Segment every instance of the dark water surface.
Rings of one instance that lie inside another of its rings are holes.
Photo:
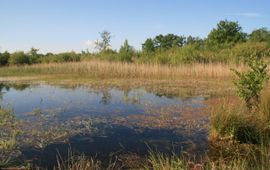
[[[2,84],[0,87],[0,106],[4,108],[8,108],[12,110],[16,117],[27,122],[29,127],[25,127],[26,130],[33,129],[39,131],[29,137],[36,138],[36,139],[22,147],[22,151],[24,159],[31,160],[38,165],[51,168],[55,163],[57,154],[61,154],[64,158],[70,148],[77,153],[92,156],[98,159],[105,160],[114,155],[135,154],[141,156],[146,155],[151,149],[166,153],[185,151],[196,154],[203,154],[207,147],[207,131],[203,126],[207,121],[207,117],[199,113],[205,106],[203,97],[198,96],[186,98],[167,96],[150,93],[142,89],[121,90],[114,88],[98,89],[82,86],[75,87],[55,86],[45,84],[29,85],[6,85]],[[68,133],[68,137],[59,139],[51,137],[53,132],[61,134]],[[46,138],[43,143],[36,144],[35,141],[41,141],[42,137]],[[39,134],[51,134],[43,136]]]

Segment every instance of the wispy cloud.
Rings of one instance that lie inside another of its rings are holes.
[[[253,18],[262,18],[267,17],[259,13],[255,12],[242,12],[240,13],[228,13],[225,15],[236,16],[246,17]]]
[[[96,41],[88,40],[85,42],[85,45],[91,48],[95,48],[96,46]]]

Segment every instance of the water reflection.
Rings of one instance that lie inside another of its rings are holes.
[[[56,160],[56,150],[64,155],[69,147],[80,153],[97,157],[103,160],[107,159],[111,153],[123,154],[130,153],[134,153],[142,156],[148,153],[149,147],[164,152],[169,153],[173,151],[178,152],[183,150],[192,153],[197,153],[204,152],[207,145],[207,131],[203,126],[207,121],[207,117],[202,111],[204,107],[204,98],[199,96],[182,99],[178,96],[173,96],[167,97],[163,94],[158,94],[150,93],[142,89],[122,89],[111,88],[97,89],[81,86],[69,88],[61,86],[53,86],[45,84],[29,85],[10,85],[0,84],[0,91],[1,98],[0,103],[1,107],[13,109],[14,113],[23,123],[20,127],[24,132],[20,137],[23,156],[26,160],[30,159],[36,164],[44,166],[50,162],[52,167]]]
[[[35,109],[40,109],[44,113],[50,112],[52,110],[58,110],[60,118],[65,118],[80,115],[118,115],[141,114],[145,113],[145,107],[152,107],[168,105],[183,105],[190,104],[190,100],[181,100],[177,98],[168,98],[164,96],[158,96],[152,93],[148,93],[141,89],[135,89],[127,91],[123,91],[116,89],[104,89],[100,90],[90,89],[86,87],[80,87],[72,89],[41,84],[43,85],[33,85],[29,86],[25,85],[7,86],[3,86],[1,91],[2,99],[0,102],[1,107],[8,107],[12,108],[17,116],[23,116],[23,114],[31,112]],[[201,99],[196,97],[195,100],[199,100],[199,102],[191,104],[195,107],[200,104]]]
[[[114,156],[118,156],[129,153],[135,154],[143,158],[149,153],[149,149],[153,150],[157,150],[163,153],[180,153],[183,151],[188,151],[191,153],[193,153],[206,150],[207,146],[206,132],[196,134],[198,139],[194,140],[192,136],[188,136],[184,134],[177,134],[174,130],[166,129],[150,129],[130,128],[123,126],[114,126],[110,127],[103,127],[104,130],[102,134],[89,135],[78,135],[70,137],[69,142],[67,143],[57,143],[49,145],[42,151],[28,149],[23,152],[26,158],[30,159],[34,157],[37,158],[36,164],[40,165],[40,166],[52,168],[56,163],[55,156],[59,152],[61,152],[63,157],[67,157],[67,152],[69,148],[72,148],[74,152],[79,153],[84,153],[85,155],[89,155],[97,159],[105,161],[105,163],[108,158],[112,158]],[[198,141],[201,141],[200,145],[196,145]]]

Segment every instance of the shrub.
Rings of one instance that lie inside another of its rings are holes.
[[[117,61],[118,59],[118,53],[115,51],[110,49],[106,49],[108,50],[102,51],[96,54],[92,54],[88,55],[88,57],[95,58],[103,60],[113,61]]]
[[[0,65],[7,65],[8,63],[8,61],[10,56],[11,55],[7,52],[1,54],[0,52]]]
[[[238,141],[241,143],[251,143],[255,144],[263,142],[269,134],[268,121],[266,121],[264,117],[247,114],[248,110],[240,106],[234,106],[230,105],[225,102],[224,104],[216,108],[212,111],[211,116],[210,122],[211,126],[212,137],[218,137],[222,139],[233,139]]]
[[[265,83],[269,78],[268,72],[267,69],[268,64],[264,62],[261,58],[254,55],[252,55],[247,61],[248,65],[250,69],[249,71],[241,73],[236,70],[233,70],[236,75],[238,79],[237,78],[234,82],[237,88],[237,92],[240,97],[241,98],[245,101],[246,105],[249,109],[256,108],[258,108],[259,104],[259,99],[261,91],[263,88]]]
[[[29,56],[28,56],[23,52],[16,52],[12,54],[11,55],[9,59],[9,63],[12,64],[18,65],[23,64],[30,64],[30,61]]]
[[[80,61],[80,56],[74,52],[70,52],[68,53],[61,53],[57,55],[56,56],[56,62],[75,62]]]
[[[133,47],[129,45],[128,40],[125,40],[124,44],[121,47],[119,51],[119,57],[120,61],[128,62],[132,62],[132,57],[134,56],[135,52],[134,48]]]
[[[40,63],[40,58],[41,54],[38,54],[38,52],[39,50],[32,47],[29,52],[28,54],[29,56],[29,63],[31,64]]]
[[[47,54],[46,56],[42,57],[41,62],[50,63],[55,62],[59,63],[68,62],[77,62],[81,60],[81,59],[80,55],[75,53],[76,52],[65,52],[67,53],[51,54]]]
[[[262,42],[247,42],[245,43],[240,43],[231,48],[223,49],[217,52],[216,53],[216,60],[225,62],[230,63],[235,63],[237,64],[244,63],[251,55],[256,54],[256,56],[262,58],[270,55],[270,49],[267,44],[268,43]]]

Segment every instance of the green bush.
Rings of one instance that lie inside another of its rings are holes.
[[[247,59],[247,63],[250,69],[249,71],[243,73],[236,70],[233,70],[236,75],[238,79],[235,80],[234,83],[236,86],[238,95],[244,100],[246,104],[249,109],[258,108],[259,104],[260,95],[261,91],[264,87],[264,85],[269,78],[267,67],[268,67],[268,64],[264,62],[264,60],[260,57],[253,55]]]
[[[30,57],[23,52],[16,52],[12,54],[11,55],[9,59],[9,63],[12,64],[17,65],[26,64],[30,64]]]
[[[80,61],[80,56],[74,52],[69,52],[71,53],[63,53],[57,54],[55,58],[56,58],[56,62],[75,62]]]
[[[134,56],[135,52],[134,48],[133,47],[129,45],[128,40],[125,40],[124,44],[121,47],[119,51],[119,57],[120,61],[125,62],[132,62],[132,57]]]
[[[71,62],[77,62],[81,60],[81,59],[80,55],[75,53],[76,52],[68,52],[64,53],[54,54],[49,54],[41,58],[41,62],[46,63],[50,63],[57,62],[55,63]]]
[[[217,52],[216,53],[216,60],[228,63],[235,63],[237,64],[244,63],[251,55],[256,54],[256,56],[260,57],[260,58],[268,56],[270,56],[270,49],[266,42],[248,42],[246,43],[240,43],[231,48],[223,49]]]
[[[228,139],[233,139],[238,141],[241,143],[250,143],[257,144],[263,142],[269,134],[268,121],[258,115],[245,114],[249,111],[240,106],[231,106],[225,102],[224,104],[218,107],[212,111],[210,120],[212,136],[217,136],[221,138]]]
[[[98,59],[112,61],[117,61],[118,59],[118,53],[116,51],[109,49],[108,49],[104,51],[99,52],[101,53],[94,54],[94,55],[93,57]]]
[[[0,53],[0,65],[7,65],[8,63],[8,61],[10,56],[11,55],[7,52],[3,53]]]

